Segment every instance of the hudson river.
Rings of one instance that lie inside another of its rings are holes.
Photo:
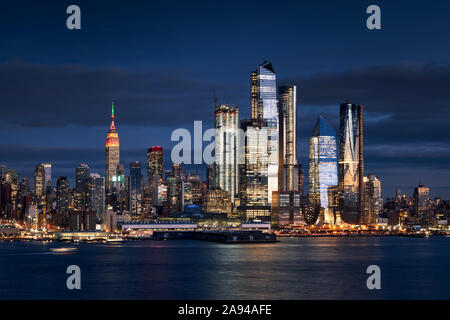
[[[150,241],[129,241],[118,244],[69,244],[57,242],[40,242],[0,241],[0,299],[450,299],[450,238],[439,237],[421,238],[383,237],[341,238],[316,238],[282,239],[280,243],[270,244],[223,244],[186,240]],[[66,286],[66,268],[70,265],[78,265],[81,269],[81,290],[68,290]],[[381,269],[381,290],[368,290],[366,286],[366,268],[370,265],[378,265]],[[77,252],[66,254],[53,253],[48,249],[63,246],[78,247]]]

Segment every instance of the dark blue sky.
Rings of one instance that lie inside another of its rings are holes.
[[[316,1],[312,4],[307,1],[193,1],[3,1],[0,6],[0,162],[31,178],[35,165],[40,162],[52,162],[53,176],[66,175],[73,181],[75,168],[79,162],[87,162],[94,171],[104,175],[104,151],[111,101],[115,100],[118,132],[121,142],[121,162],[127,165],[135,159],[145,163],[146,148],[161,144],[166,150],[166,165],[170,166],[170,134],[176,128],[192,129],[194,120],[203,120],[207,127],[213,123],[213,88],[220,102],[239,105],[242,118],[249,115],[249,74],[265,58],[273,63],[280,84],[291,83],[298,85],[299,117],[299,160],[307,167],[307,141],[320,112],[337,129],[339,104],[346,99],[366,105],[366,173],[376,173],[382,181],[383,197],[391,196],[397,187],[409,196],[419,180],[431,187],[432,196],[450,197],[450,141],[448,125],[450,120],[449,20],[450,4],[444,1]],[[366,9],[371,3],[381,6],[382,30],[371,31],[366,28]],[[81,30],[71,31],[66,28],[66,7],[72,4],[80,5],[82,18]]]

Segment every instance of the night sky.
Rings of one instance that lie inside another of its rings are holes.
[[[116,123],[121,143],[121,162],[128,166],[131,161],[138,160],[145,164],[146,150],[154,144],[165,147],[165,167],[170,167],[170,134],[176,128],[193,129],[193,120],[203,120],[205,129],[213,125],[213,89],[219,102],[238,105],[242,119],[250,115],[250,72],[265,59],[272,61],[280,84],[296,84],[298,88],[299,132],[299,160],[307,168],[307,143],[318,115],[322,114],[334,128],[338,129],[339,104],[346,100],[365,105],[365,148],[366,174],[377,174],[382,182],[383,197],[392,196],[397,187],[410,196],[413,188],[420,181],[431,188],[431,195],[450,199],[450,67],[449,63],[450,3],[443,1],[263,1],[141,1],[15,1],[0,2],[0,164],[17,169],[20,179],[25,175],[31,179],[36,163],[51,162],[53,181],[60,175],[67,175],[73,184],[76,166],[81,162],[89,163],[92,171],[104,175],[105,145],[112,99],[116,107]],[[82,29],[73,31],[66,28],[66,7],[75,3],[81,7]],[[366,25],[366,7],[372,4],[381,6],[381,30],[367,30]],[[199,173],[204,177],[204,166],[188,168]]]

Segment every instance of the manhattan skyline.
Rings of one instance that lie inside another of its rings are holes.
[[[104,173],[104,141],[109,122],[110,102],[115,101],[118,131],[121,141],[121,162],[127,166],[135,160],[145,163],[147,149],[154,145],[160,145],[164,148],[165,169],[170,166],[170,133],[179,126],[192,130],[194,120],[204,120],[204,128],[213,127],[214,115],[213,89],[220,104],[230,104],[238,106],[243,119],[250,117],[249,73],[264,59],[271,61],[276,68],[278,84],[296,84],[298,92],[298,161],[307,169],[308,142],[318,115],[322,114],[336,131],[339,127],[339,104],[347,100],[365,105],[365,165],[367,174],[374,173],[382,180],[383,198],[393,196],[396,188],[409,196],[419,180],[430,187],[432,197],[450,198],[449,173],[447,168],[449,139],[445,133],[447,119],[445,86],[449,78],[448,59],[442,54],[448,51],[437,28],[445,21],[445,3],[426,10],[414,2],[410,18],[433,16],[434,26],[426,25],[420,32],[421,40],[411,40],[419,34],[395,22],[395,15],[406,14],[394,4],[383,3],[383,30],[376,34],[363,30],[364,15],[353,5],[340,11],[338,22],[330,18],[336,5],[329,3],[323,7],[285,4],[292,12],[286,14],[304,21],[290,24],[280,22],[269,32],[273,39],[273,47],[266,50],[259,44],[254,47],[247,43],[250,9],[249,4],[241,5],[235,3],[222,12],[219,4],[212,4],[197,15],[203,19],[181,19],[165,40],[156,32],[167,23],[158,17],[158,10],[166,12],[172,8],[162,4],[141,12],[112,3],[107,17],[102,17],[100,6],[81,2],[85,19],[82,30],[77,35],[58,27],[58,5],[43,9],[25,1],[25,11],[19,5],[5,4],[1,13],[13,12],[22,16],[19,23],[6,16],[0,24],[8,35],[2,45],[0,57],[2,108],[0,134],[5,137],[0,144],[2,165],[17,169],[19,176],[31,179],[37,163],[51,163],[54,186],[58,176],[67,176],[73,186],[75,167],[86,161],[94,172]],[[213,23],[213,16],[223,17],[228,13],[245,27],[242,37],[235,37],[236,26],[225,28],[219,23]],[[45,18],[28,38],[20,35],[38,20],[27,19],[34,12]],[[299,36],[301,41],[289,41],[286,52],[279,49],[275,35],[282,39]],[[238,48],[227,60],[218,48],[231,46]],[[394,52],[390,49],[398,36],[404,38],[405,45]],[[312,21],[305,16],[311,11],[324,13],[320,21]],[[264,16],[271,4],[262,3],[255,13]],[[315,28],[313,32],[303,33],[300,27],[309,25]],[[184,48],[182,55],[166,54],[177,48]],[[198,171],[204,179],[204,166],[190,168]],[[198,3],[193,3],[187,10],[193,14]],[[125,32],[133,28],[133,37],[127,38]],[[179,10],[174,10],[174,20],[182,15]],[[320,34],[327,41],[317,41]],[[183,24],[189,27],[178,33]],[[192,36],[198,30],[199,40]],[[188,44],[182,35],[193,41]]]

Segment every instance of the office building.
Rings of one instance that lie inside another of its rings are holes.
[[[279,163],[278,186],[278,191],[298,191],[298,175],[297,152],[297,111],[296,86],[280,86],[278,94],[279,126]]]
[[[229,193],[229,194],[233,203],[235,195],[238,191],[238,182],[239,184],[238,173],[239,147],[239,113],[237,107],[222,104],[215,107],[215,164],[218,187]]]
[[[339,184],[338,188],[339,192],[339,210],[345,223],[356,224],[360,223],[360,217],[362,213],[364,185],[363,181],[364,175],[363,137],[363,106],[349,103],[344,103],[340,105],[340,124],[339,147],[339,161],[338,172]]]
[[[337,168],[337,150],[336,131],[326,122],[322,116],[319,116],[318,120],[314,129],[312,136],[309,141],[309,199],[312,205],[320,208],[319,222],[331,224],[340,224],[340,217],[336,214],[337,206],[337,187],[338,183]]]
[[[137,215],[141,214],[142,195],[141,180],[141,166],[140,162],[136,161],[130,164],[129,188],[129,204],[131,213]]]
[[[114,103],[112,103],[112,108],[110,129],[109,129],[106,142],[106,172],[105,177],[106,181],[106,190],[110,191],[113,187],[113,178],[116,174],[117,167],[120,161],[120,148],[119,137],[115,126]]]
[[[271,208],[269,203],[268,186],[268,144],[269,132],[266,121],[254,119],[252,120],[245,120],[241,121],[241,128],[245,133],[245,137],[242,148],[243,148],[244,160],[240,167],[240,201],[241,205],[239,210],[244,213],[247,220],[256,219],[261,219],[265,221],[270,221]]]
[[[273,67],[270,62],[266,61],[257,67],[256,71],[251,73],[251,111],[253,120],[264,120],[267,126],[268,135],[267,144],[268,142],[267,151],[268,156],[267,177],[268,201],[269,206],[272,202],[272,192],[278,190],[278,164],[279,160],[278,155],[278,148],[279,144],[278,137],[278,110],[277,103],[276,80],[276,75]]]

